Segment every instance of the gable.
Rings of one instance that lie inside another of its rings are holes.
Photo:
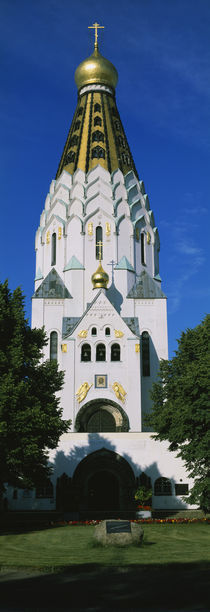
[[[62,280],[55,269],[56,268],[52,268],[52,269],[35,292],[33,296],[35,298],[54,298],[52,299],[72,298],[72,297]]]
[[[84,330],[86,330],[95,325],[100,325],[100,327],[107,326],[112,326],[116,329],[121,331],[123,336],[129,336],[133,335],[136,336],[135,331],[134,332],[135,327],[130,325],[130,321],[126,322],[119,314],[113,305],[112,305],[107,296],[104,289],[101,289],[93,300],[88,306],[86,310],[83,314],[79,319],[74,321],[74,325],[65,328],[68,336],[70,336],[73,332],[77,335]]]

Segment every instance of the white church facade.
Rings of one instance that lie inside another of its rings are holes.
[[[143,182],[139,179],[116,104],[115,93],[117,73],[113,65],[100,55],[96,39],[94,53],[77,68],[75,78],[78,89],[78,101],[56,177],[51,183],[35,238],[36,258],[35,290],[32,300],[32,327],[45,327],[49,341],[44,350],[44,359],[56,359],[60,369],[65,372],[65,380],[60,399],[64,419],[72,419],[71,431],[61,437],[58,448],[50,453],[49,461],[53,468],[51,482],[46,490],[8,492],[9,507],[13,509],[58,510],[80,517],[103,511],[128,514],[134,510],[134,491],[145,478],[151,484],[153,492],[152,504],[154,509],[183,509],[189,506],[181,497],[192,484],[181,460],[168,450],[166,443],[154,441],[144,422],[144,417],[151,409],[150,389],[158,371],[160,359],[168,359],[167,318],[167,300],[162,290],[159,268],[159,234]]]

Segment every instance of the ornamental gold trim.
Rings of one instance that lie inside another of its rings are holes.
[[[122,385],[118,382],[114,382],[112,386],[112,388],[114,391],[117,398],[118,399],[124,403],[125,401],[125,395],[127,394]]]
[[[124,333],[122,331],[114,329],[116,330],[114,330],[115,334],[115,338],[120,338],[124,336]]]
[[[78,337],[82,338],[86,338],[88,334],[88,330],[82,330],[78,333]]]
[[[109,237],[111,233],[111,224],[108,222],[106,222],[106,236]]]
[[[93,236],[93,224],[94,223],[90,222],[88,224],[88,234],[89,236]]]
[[[88,382],[85,382],[81,384],[76,393],[76,398],[78,402],[79,403],[80,403],[85,399],[88,392],[93,385],[92,383],[90,386]]]

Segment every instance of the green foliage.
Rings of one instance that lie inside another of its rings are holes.
[[[137,501],[142,505],[150,505],[152,501],[152,488],[148,488],[145,486],[140,486],[135,492],[134,499]]]
[[[4,481],[19,486],[31,487],[45,480],[50,474],[47,449],[51,449],[57,446],[61,434],[67,432],[71,422],[62,420],[62,411],[56,393],[62,389],[64,373],[59,371],[55,361],[42,362],[42,349],[48,343],[44,329],[31,329],[25,317],[24,310],[24,300],[21,289],[17,288],[12,294],[9,290],[6,282],[0,285],[0,335],[1,339],[0,354],[0,459],[1,465],[0,488],[2,490]]]
[[[173,359],[169,361],[163,360],[160,364],[159,380],[152,387],[153,412],[146,419],[147,424],[151,426],[156,433],[154,439],[169,440],[169,450],[178,451],[178,455],[183,459],[190,476],[195,479],[195,483],[187,498],[190,503],[199,503],[201,508],[207,511],[210,507],[210,440],[209,429],[210,413],[209,409],[210,399],[210,315],[207,315],[202,323],[195,328],[182,333],[181,337],[178,341],[178,348]]]

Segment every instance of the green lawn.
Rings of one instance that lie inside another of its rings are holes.
[[[94,544],[93,536],[94,526],[67,526],[26,533],[4,535],[0,535],[0,567],[35,568],[48,569],[52,568],[56,569],[75,565],[94,564],[107,566],[144,565],[168,564],[175,563],[183,564],[194,563],[204,563],[210,561],[210,537],[208,524],[155,524],[143,525],[144,533],[143,543],[140,547],[135,546],[124,548],[109,547],[103,548]]]

